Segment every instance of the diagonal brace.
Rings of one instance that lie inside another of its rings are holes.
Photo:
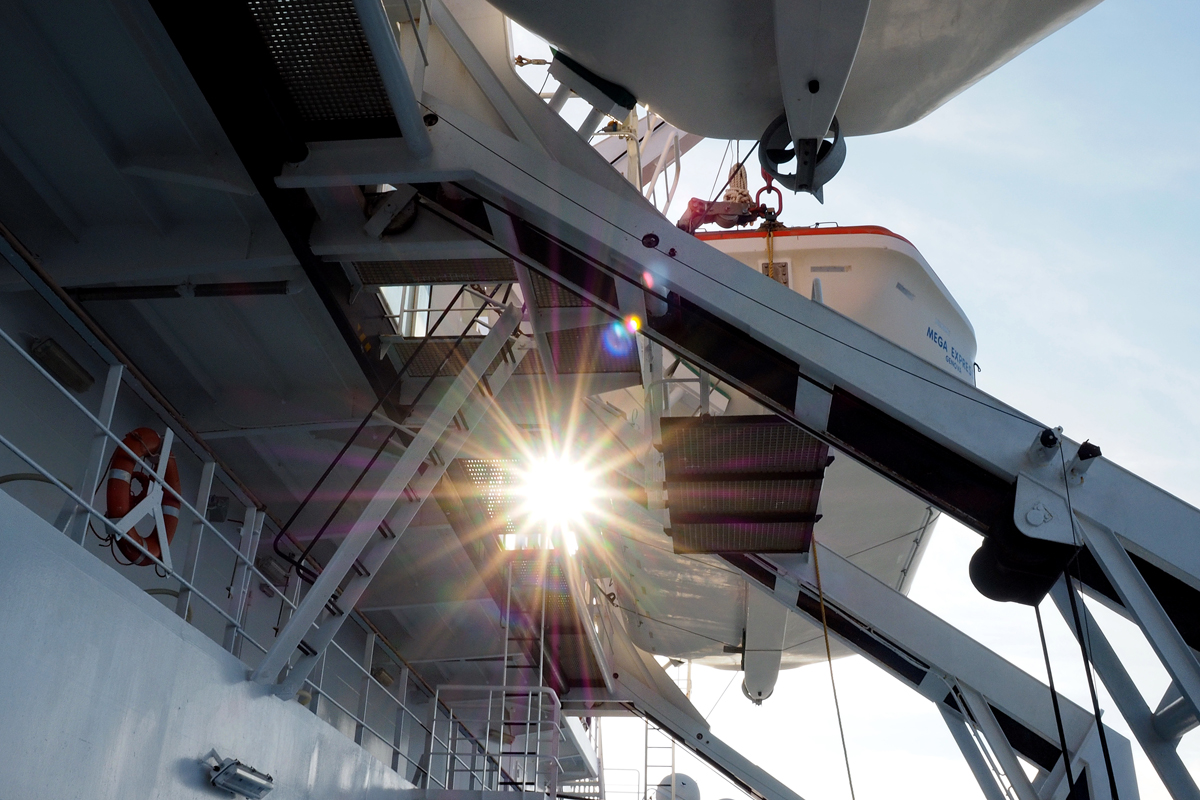
[[[1116,535],[1110,530],[1085,520],[1079,520],[1079,526],[1086,544],[1109,581],[1115,589],[1125,608],[1142,629],[1149,643],[1194,713],[1200,706],[1200,663],[1162,607],[1151,588],[1147,584]]]
[[[1082,599],[1077,597],[1077,606],[1086,633],[1092,663],[1117,707],[1174,800],[1200,800],[1200,791],[1177,752],[1174,741],[1167,741],[1156,731],[1152,713],[1116,652]],[[1068,592],[1073,590],[1064,576],[1051,590],[1051,596],[1060,613],[1069,622],[1073,617]]]
[[[462,410],[458,417],[463,424],[462,428],[452,427],[438,444],[439,462],[429,466],[409,484],[407,492],[401,496],[391,517],[387,519],[388,526],[396,535],[376,541],[359,560],[363,571],[354,573],[343,588],[337,602],[345,608],[352,608],[359,602],[373,575],[377,574],[406,529],[443,476],[449,463],[457,454],[489,410],[492,395],[481,390]],[[346,613],[326,619],[305,641],[314,652],[301,656],[275,691],[278,696],[291,697],[299,690],[346,619]],[[534,345],[526,339],[522,339],[511,347],[511,355],[489,378],[487,384],[497,395]]]
[[[306,637],[329,601],[379,528],[439,442],[517,328],[521,319],[521,311],[513,306],[503,313],[447,390],[420,431],[403,454],[390,469],[376,493],[351,526],[345,538],[297,608],[291,618],[251,676],[252,680],[264,685],[272,683],[289,662],[294,651]]]

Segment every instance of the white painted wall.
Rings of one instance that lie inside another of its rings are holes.
[[[29,800],[128,798],[230,798],[210,785],[200,760],[213,749],[273,775],[276,786],[270,800],[297,798],[381,798],[412,785],[296,702],[283,702],[247,680],[244,664],[0,490],[0,799]]]

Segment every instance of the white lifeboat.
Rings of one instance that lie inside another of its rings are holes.
[[[973,384],[976,341],[970,321],[923,257],[909,241],[881,226],[779,228],[772,231],[772,262],[768,265],[766,230],[701,232],[698,238],[787,287],[824,304],[964,381]],[[650,653],[743,672],[743,694],[758,704],[771,695],[779,671],[825,659],[822,631],[807,618],[772,601],[741,577],[720,554],[681,554],[677,535],[657,543],[635,537],[627,539],[624,575],[614,584],[634,642]],[[928,504],[867,470],[849,457],[830,449],[833,460],[825,469],[819,490],[819,517],[811,529],[816,540],[896,590],[906,594],[939,515]],[[770,413],[731,387],[719,387],[729,401],[713,415],[744,419]],[[691,416],[696,412],[682,404],[666,413]],[[849,653],[834,642],[834,657]],[[725,494],[744,491],[731,482]],[[666,505],[672,509],[670,488]]]
[[[975,333],[965,314],[918,250],[906,239],[881,226],[783,228],[773,231],[773,267],[767,267],[766,230],[699,232],[697,238],[800,293],[822,303],[968,383],[974,384],[976,346]]]

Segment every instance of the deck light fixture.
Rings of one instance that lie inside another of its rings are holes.
[[[213,774],[210,782],[216,787],[230,792],[238,796],[257,800],[263,797],[274,788],[272,776],[257,770],[231,758],[227,758],[212,766]]]

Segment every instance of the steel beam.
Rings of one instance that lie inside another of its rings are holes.
[[[535,291],[529,271],[525,266],[514,261],[514,267],[524,302],[525,312],[532,329],[539,357],[545,374],[550,381],[555,381],[558,377],[550,347],[542,311],[538,304]],[[506,248],[514,251],[519,249],[511,220],[496,209],[489,207],[487,211],[488,220],[494,238]]]
[[[990,748],[997,759],[1007,781],[1019,800],[1040,800],[1025,774],[1008,738],[1002,729],[988,701],[976,690],[965,687],[959,687],[961,696],[975,722],[984,735]]]
[[[1127,613],[1139,625],[1176,687],[1190,706],[1189,710],[1193,719],[1200,704],[1200,666],[1194,653],[1181,636],[1114,533],[1087,520],[1081,520],[1078,525],[1084,540],[1109,582],[1117,592]]]
[[[231,581],[228,614],[235,621],[226,623],[224,635],[223,647],[235,655],[240,656],[242,638],[240,629],[244,616],[252,571],[249,566],[253,562],[266,513],[247,506],[240,533],[239,550],[242,557],[236,560],[233,577]]]
[[[939,705],[938,709],[975,778],[986,800],[1008,800],[997,784],[994,773],[983,756],[963,717],[954,713],[943,705]]]
[[[1200,790],[1177,753],[1175,741],[1166,739],[1156,729],[1154,717],[1137,687],[1123,665],[1121,660],[1081,597],[1077,596],[1076,605],[1085,629],[1092,663],[1121,714],[1129,725],[1135,737],[1174,800],[1200,800]],[[1051,589],[1051,596],[1058,610],[1068,622],[1068,626],[1074,630],[1073,614],[1068,593],[1071,589],[1064,577]]]
[[[358,720],[365,720],[368,710],[368,700],[370,687],[372,680],[371,674],[373,666],[376,635],[372,630],[366,633],[362,665],[364,672],[360,682],[361,689],[357,711]],[[354,742],[362,746],[363,734],[366,729],[364,722],[358,722],[355,727]]]
[[[463,412],[487,371],[517,330],[522,315],[518,308],[507,309],[448,388],[418,434],[388,472],[374,496],[364,508],[252,676],[253,680],[263,684],[274,682],[302,641],[308,639],[308,647],[319,655],[347,615],[332,616],[315,631],[310,631],[385,519],[398,536],[381,541],[362,562],[369,575],[357,575],[342,591],[341,604],[351,609],[373,574],[417,511],[466,437],[461,428]],[[315,663],[315,656],[304,656],[277,690],[281,693],[295,692]],[[436,447],[440,453],[436,463],[422,468]],[[485,406],[475,402],[468,407],[482,418]],[[399,511],[393,515],[396,504],[401,503]]]
[[[513,101],[496,75],[449,10],[441,0],[425,0],[426,7],[432,20],[469,73],[471,77],[517,140],[536,151],[545,152],[532,126]]]
[[[999,757],[997,734],[1000,730],[1017,753],[1046,772],[1052,770],[1059,759],[1059,738],[1049,688],[930,612],[875,579],[819,543],[822,585],[831,634],[845,645],[868,658],[942,706],[951,685],[958,687],[972,703],[971,713]],[[768,568],[775,567],[773,595],[781,602],[795,604],[799,611],[820,625],[815,604],[819,601],[812,561],[800,556],[772,556],[770,561],[763,559],[741,565],[748,579],[772,582]],[[1060,694],[1058,698],[1068,750],[1073,760],[1084,753],[1095,722],[1092,714]],[[984,697],[993,719],[1005,718],[994,727],[974,709],[979,699],[972,692]],[[1113,769],[1122,774],[1133,776],[1132,760],[1125,762],[1117,752]],[[1107,796],[1107,782],[1096,788],[1097,796]],[[1120,741],[1120,735],[1108,729],[1109,741]],[[1007,775],[1010,764],[1001,764]]]
[[[380,0],[354,0],[363,30],[375,61],[396,120],[400,127],[406,147],[413,156],[420,159],[428,158],[433,148],[423,119],[424,113],[419,104],[402,58],[392,25]]]
[[[1178,741],[1184,734],[1197,727],[1198,722],[1195,710],[1182,694],[1173,681],[1164,694],[1154,714],[1154,725],[1160,736],[1169,741]]]

